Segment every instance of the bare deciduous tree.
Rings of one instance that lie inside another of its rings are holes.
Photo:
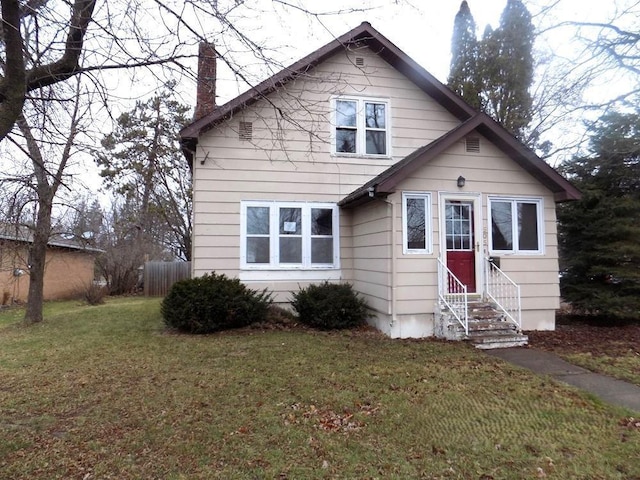
[[[353,1],[336,10],[321,8],[315,11],[305,0],[274,0],[266,3],[259,0],[195,0],[187,2],[179,0],[116,0],[100,3],[93,0],[0,0],[2,23],[0,39],[0,140],[6,137],[14,126],[28,97],[41,88],[63,82],[80,73],[91,74],[96,88],[102,88],[113,79],[104,77],[111,71],[156,66],[173,69],[191,75],[185,62],[195,54],[194,46],[201,40],[216,40],[219,45],[219,58],[248,88],[254,83],[247,67],[247,54],[268,70],[281,68],[276,52],[264,47],[255,29],[249,31],[243,21],[248,18],[258,18],[263,8],[296,12],[315,19],[363,10],[359,2]],[[152,70],[153,74],[166,79],[166,72]]]
[[[47,246],[52,232],[52,214],[56,197],[69,178],[66,171],[78,149],[76,143],[82,129],[81,124],[86,105],[81,104],[81,83],[77,81],[73,89],[65,89],[70,96],[63,98],[51,87],[44,87],[39,90],[39,98],[28,101],[24,112],[19,115],[17,121],[18,131],[13,133],[10,138],[14,144],[28,159],[23,169],[18,169],[0,179],[3,184],[12,184],[23,191],[30,191],[26,200],[33,205],[33,217],[26,226],[32,229],[28,260],[29,290],[25,320],[30,323],[42,322],[43,286]]]
[[[85,36],[95,9],[96,0],[77,0],[68,6],[68,15],[65,19],[66,24],[57,23],[58,32],[47,32],[44,39],[39,35],[40,31],[38,19],[42,19],[45,25],[52,23],[53,11],[49,4],[57,3],[55,8],[65,8],[65,4],[61,2],[38,1],[22,2],[18,0],[1,0],[2,22],[2,61],[3,71],[0,80],[0,139],[4,138],[11,130],[21,114],[27,95],[33,91],[70,78],[80,70],[80,61],[85,42]],[[40,50],[41,43],[49,35],[51,39],[50,50]]]
[[[299,13],[318,20],[327,15],[337,15],[361,9],[346,6],[336,10],[310,10],[304,0],[243,1],[229,0],[117,0],[99,3],[94,0],[0,0],[2,22],[0,40],[0,141],[8,137],[29,161],[24,165],[12,158],[0,181],[29,191],[29,205],[34,205],[33,238],[30,254],[30,292],[26,320],[32,322],[42,321],[43,277],[46,246],[52,230],[54,203],[61,190],[67,187],[69,162],[76,151],[81,119],[90,118],[95,106],[91,99],[80,101],[79,92],[69,97],[69,80],[81,76],[92,83],[94,93],[102,95],[102,104],[107,105],[113,98],[110,91],[114,80],[108,72],[126,70],[135,75],[136,67],[148,67],[147,71],[163,82],[172,75],[166,68],[193,76],[186,61],[196,54],[195,45],[202,40],[215,39],[219,45],[218,59],[249,88],[254,82],[247,67],[247,54],[268,70],[282,68],[274,51],[264,48],[255,31],[244,30],[242,19],[256,18],[256,12],[265,7]],[[129,230],[125,228],[120,245],[126,245]],[[20,214],[24,207],[15,205]]]
[[[600,12],[608,11],[608,17],[599,21],[559,18],[558,12],[562,12],[563,0],[552,0],[534,17],[537,27],[537,78],[534,93],[534,119],[530,133],[537,139],[544,138],[542,155],[560,161],[568,159],[577,152],[584,153],[588,138],[586,132],[593,127],[602,114],[626,104],[633,104],[640,89],[640,0],[616,0],[601,5]],[[585,9],[585,18],[589,18],[590,9]]]

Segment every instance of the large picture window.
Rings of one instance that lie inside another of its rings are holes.
[[[492,253],[515,253],[528,254],[543,253],[543,212],[541,199],[499,198],[489,198],[490,232],[490,244]]]
[[[334,153],[341,154],[370,155],[389,156],[389,110],[388,101],[384,100],[353,98],[341,98],[333,99],[334,119]]]
[[[404,192],[402,196],[403,240],[403,252],[406,254],[416,253],[417,254],[424,254],[431,253],[432,249],[431,234],[431,198],[429,193],[418,193]]]
[[[241,240],[241,263],[243,268],[288,269],[339,268],[339,259],[338,209],[335,204],[291,202],[269,202],[247,201],[242,203]]]

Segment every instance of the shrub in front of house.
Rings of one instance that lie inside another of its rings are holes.
[[[175,282],[161,304],[161,311],[165,325],[183,332],[198,334],[204,334],[222,330],[243,327],[266,319],[272,300],[272,295],[267,290],[259,291],[249,289],[237,279],[214,273],[199,277]]]
[[[363,325],[369,315],[367,304],[353,289],[351,284],[345,283],[330,283],[326,281],[321,284],[313,284],[301,289],[297,292],[293,293],[292,306],[298,315],[300,322],[316,328],[327,330],[350,328]]]

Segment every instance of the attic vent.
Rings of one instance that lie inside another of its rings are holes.
[[[238,134],[239,140],[252,140],[252,122],[246,122],[240,121],[239,124]]]
[[[480,151],[480,138],[478,137],[468,137],[465,139],[466,147],[466,152],[479,153]]]
[[[356,66],[360,67],[364,66],[364,58],[362,57],[357,57],[356,56],[355,61]]]

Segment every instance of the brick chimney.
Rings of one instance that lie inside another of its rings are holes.
[[[214,45],[206,42],[199,43],[198,62],[197,91],[196,106],[194,116],[194,121],[212,112],[215,107],[215,93],[216,71],[216,53]]]

